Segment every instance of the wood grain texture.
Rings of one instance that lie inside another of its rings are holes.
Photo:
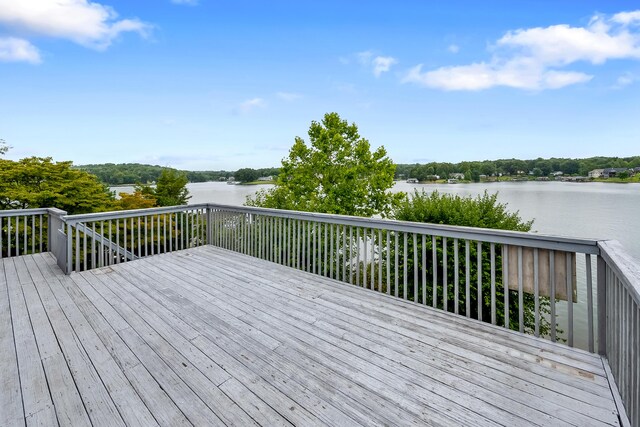
[[[0,260],[0,371],[2,378],[0,425],[9,425],[240,425],[288,426],[293,425],[412,425],[535,426],[558,425],[581,426],[618,425],[618,412],[600,356],[503,329],[365,289],[215,247],[204,246],[64,276],[49,253]]]

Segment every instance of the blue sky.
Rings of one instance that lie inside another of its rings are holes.
[[[640,154],[640,4],[636,1],[387,1],[337,1],[153,0],[127,1],[103,0],[0,0],[0,137],[14,147],[6,157],[51,156],[57,160],[72,160],[76,163],[143,162],[197,170],[277,166],[297,136],[305,137],[309,124],[332,110],[359,126],[360,132],[374,146],[383,145],[397,163],[548,157],[628,156]]]

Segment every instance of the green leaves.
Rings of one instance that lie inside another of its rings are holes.
[[[388,157],[385,148],[381,147],[371,153],[370,143],[359,135],[357,126],[341,119],[337,113],[327,113],[321,122],[312,121],[309,130],[309,145],[300,136],[296,138],[287,158],[283,159],[281,169],[275,187],[268,191],[261,191],[252,198],[247,199],[247,205],[294,210],[364,216],[381,215],[387,217],[403,196],[398,194],[392,194],[388,191],[393,185],[395,165]]]
[[[71,162],[55,162],[50,158],[29,157],[18,161],[13,161],[0,159],[0,209],[19,209],[43,207],[56,207],[64,210],[71,214],[93,212],[107,209],[112,205],[113,197],[107,187],[100,183],[96,177],[84,171],[72,169]]]

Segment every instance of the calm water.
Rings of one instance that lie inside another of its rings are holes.
[[[492,193],[498,192],[499,202],[507,204],[510,211],[518,211],[524,220],[534,220],[533,229],[537,233],[561,236],[619,240],[636,259],[640,261],[640,227],[637,222],[640,209],[640,184],[573,183],[553,182],[512,182],[477,184],[409,184],[397,181],[393,190],[411,193],[415,190],[430,192],[437,190],[444,193],[472,196],[480,195],[486,190]],[[232,205],[243,205],[247,195],[251,195],[260,189],[272,187],[270,185],[254,186],[228,185],[224,181],[188,184],[191,196],[190,203],[204,203],[208,202]],[[580,255],[577,259],[578,291],[578,301],[574,306],[575,342],[576,347],[586,348],[586,295],[585,257]],[[559,319],[566,318],[567,302],[558,302],[557,309]],[[117,192],[132,192],[133,187],[114,187]],[[567,331],[566,322],[560,321],[560,327]],[[595,256],[592,267],[595,272]]]

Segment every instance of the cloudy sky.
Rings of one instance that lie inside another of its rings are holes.
[[[224,169],[277,166],[297,135],[305,137],[310,122],[333,110],[357,125],[373,146],[384,145],[397,163],[508,158],[617,156],[640,155],[640,9],[638,1],[450,1],[446,2],[293,0],[256,1],[236,0],[55,0],[0,0],[0,137],[13,146],[7,157],[48,156],[77,163],[142,162],[192,169]]]

